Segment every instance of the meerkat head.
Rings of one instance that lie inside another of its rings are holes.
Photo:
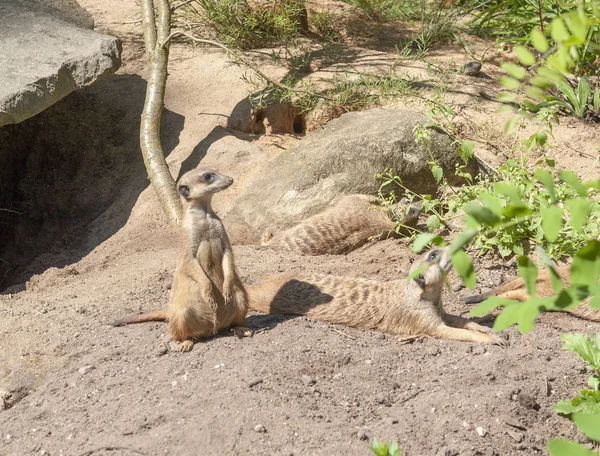
[[[188,201],[202,199],[208,196],[221,191],[227,188],[233,183],[233,179],[220,173],[216,170],[211,168],[198,168],[184,174],[180,179],[177,185],[178,191],[182,198]]]
[[[447,248],[442,248],[434,247],[415,260],[410,270],[412,272],[418,269],[422,269],[420,273],[414,278],[415,282],[424,290],[432,287],[441,289],[444,283],[445,277],[452,267],[451,258]]]
[[[422,207],[422,201],[415,201],[411,202],[408,198],[404,197],[396,205],[391,207],[390,216],[392,220],[402,222],[402,224],[414,228],[416,228]]]

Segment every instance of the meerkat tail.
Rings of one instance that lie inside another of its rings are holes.
[[[490,296],[490,295],[483,293],[485,294],[474,295],[465,297],[464,300],[465,303],[473,304],[482,302]]]
[[[112,326],[121,326],[129,324],[148,322],[155,321],[168,321],[168,315],[167,311],[155,311],[146,313],[143,314],[133,315],[114,321],[109,324]]]
[[[589,303],[585,303],[567,311],[570,314],[578,318],[596,322],[600,322],[600,310],[589,306]]]

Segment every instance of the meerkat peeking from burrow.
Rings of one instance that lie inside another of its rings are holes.
[[[212,210],[211,203],[213,195],[229,187],[234,180],[211,168],[200,168],[183,174],[177,185],[183,206],[183,217],[181,223],[181,244],[172,286],[168,310],[127,317],[111,323],[115,326],[150,321],[168,321],[171,336],[180,343],[176,350],[183,351],[191,350],[196,339],[212,336],[222,329],[232,327],[237,335],[247,335],[251,332],[243,326],[247,311],[247,295],[235,267],[233,253],[227,234],[220,219]]]

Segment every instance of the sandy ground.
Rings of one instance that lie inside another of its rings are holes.
[[[522,337],[515,328],[508,329],[509,347],[487,347],[430,338],[404,343],[389,335],[315,322],[303,317],[291,318],[250,314],[247,325],[258,332],[251,338],[241,340],[226,334],[196,345],[188,355],[169,351],[165,324],[155,323],[117,328],[105,324],[123,314],[165,307],[176,256],[176,235],[162,214],[148,183],[135,145],[144,91],[142,46],[136,26],[121,23],[136,17],[138,6],[131,0],[80,0],[96,19],[97,29],[120,36],[124,43],[124,63],[119,73],[77,94],[75,98],[114,113],[124,143],[119,145],[124,156],[117,181],[103,177],[104,186],[118,187],[112,202],[90,222],[65,234],[65,239],[24,269],[20,283],[0,294],[0,390],[11,407],[0,411],[0,455],[282,455],[367,455],[370,439],[398,440],[406,456],[495,455],[543,455],[548,438],[564,436],[586,442],[570,422],[551,411],[558,400],[572,397],[588,377],[576,355],[562,350],[559,334],[566,331],[599,332],[600,325],[557,314],[543,316],[532,332]],[[249,90],[240,79],[243,70],[227,62],[223,53],[175,46],[172,52],[163,133],[172,173],[212,161],[205,153],[220,125]],[[404,240],[375,243],[346,256],[296,257],[249,246],[235,246],[238,268],[245,284],[280,271],[310,271],[388,280],[405,275],[414,257]],[[569,119],[556,128],[558,161],[579,172],[589,169],[598,135],[591,126]],[[471,292],[461,289],[454,273],[444,301],[448,311],[465,316],[469,310],[461,298]],[[480,272],[483,286],[498,285],[515,271],[504,265]],[[464,117],[489,116],[481,124],[496,125],[491,108],[482,102]],[[294,139],[263,138],[257,142],[267,150],[294,143]],[[237,191],[235,186],[216,198],[217,210]],[[56,113],[74,108],[72,96],[53,107]],[[485,90],[498,90],[493,82],[483,82]],[[495,134],[491,127],[486,134],[487,142]],[[488,159],[498,159],[490,146]],[[91,124],[72,127],[94,129]]]

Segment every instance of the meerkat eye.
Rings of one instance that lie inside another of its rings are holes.
[[[190,190],[188,186],[184,185],[180,185],[178,188],[178,190],[181,196],[182,196],[185,198],[189,197],[190,193]]]
[[[205,183],[207,183],[211,182],[214,178],[214,174],[212,173],[204,173],[200,178],[201,181]]]
[[[415,215],[417,212],[416,210],[411,208],[409,211],[410,216],[411,215]]]
[[[437,252],[431,252],[428,257],[428,260],[432,261],[436,259],[437,257]]]

